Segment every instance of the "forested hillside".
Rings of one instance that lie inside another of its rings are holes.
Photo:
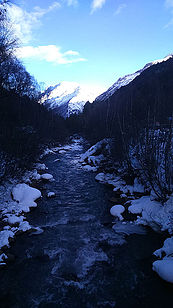
[[[104,137],[116,137],[121,130],[123,131],[123,135],[127,136],[128,134],[131,136],[138,135],[139,131],[148,125],[152,127],[157,125],[159,127],[164,125],[168,126],[172,112],[172,104],[173,90],[172,86],[173,82],[173,57],[164,62],[153,66],[147,69],[126,86],[122,87],[109,98],[101,102],[98,100],[92,104],[87,104],[84,109],[84,113],[82,118],[84,122],[84,126],[87,132],[93,136]]]
[[[114,161],[124,165],[126,176],[130,178],[132,183],[136,173],[145,182],[149,182],[151,186],[160,199],[165,200],[167,193],[171,193],[172,173],[172,132],[173,94],[173,58],[171,57],[166,61],[154,65],[145,70],[137,77],[127,85],[119,89],[111,96],[103,101],[98,99],[92,104],[86,103],[83,114],[77,117],[75,116],[71,117],[68,122],[70,127],[83,132],[93,143],[104,138],[111,138],[113,142],[112,151],[112,157]]]
[[[53,115],[51,111],[47,111],[45,107],[39,104],[40,94],[40,89],[37,82],[26,70],[22,63],[16,58],[15,52],[19,44],[18,40],[12,30],[11,23],[8,17],[7,9],[8,1],[0,1],[0,87],[0,155],[1,159],[0,178],[2,178],[6,175],[11,174],[13,175],[19,167],[27,167],[38,154],[41,146],[46,143],[56,140],[62,140],[66,135],[66,131],[64,121],[61,117]]]

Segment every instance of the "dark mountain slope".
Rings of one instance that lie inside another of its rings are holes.
[[[144,71],[130,83],[116,91],[110,98],[104,101],[96,101],[92,104],[87,104],[84,109],[83,118],[86,131],[89,135],[95,136],[99,139],[103,137],[108,137],[112,136],[115,137],[122,131],[128,135],[138,133],[141,128],[147,125],[165,125],[168,123],[173,111],[173,60],[171,57],[169,60],[152,66]]]

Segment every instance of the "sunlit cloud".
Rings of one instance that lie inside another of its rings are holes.
[[[118,15],[128,6],[124,3],[123,3],[119,5],[114,14],[114,15]]]
[[[13,24],[14,30],[16,34],[21,41],[22,43],[26,44],[32,40],[33,39],[33,35],[32,34],[33,30],[41,25],[41,21],[43,17],[47,14],[60,8],[61,6],[60,2],[55,1],[48,7],[44,9],[39,7],[40,6],[35,6],[34,8],[31,12],[27,12],[27,11],[18,6],[13,4],[9,7],[8,12],[11,20]]]
[[[106,0],[93,0],[91,6],[91,14],[93,14],[97,9],[101,9],[106,2]]]
[[[171,12],[172,16],[173,16],[173,0],[165,0],[165,6],[166,8],[171,10]],[[172,17],[169,22],[164,26],[164,29],[169,28],[171,26],[173,26],[173,17]]]
[[[61,48],[55,45],[49,45],[45,46],[40,46],[36,47],[30,46],[25,46],[17,49],[17,57],[21,59],[30,58],[40,60],[45,60],[46,62],[50,62],[54,64],[70,64],[74,63],[88,61],[84,58],[80,57],[80,56],[79,52],[70,50],[65,52],[61,52]]]

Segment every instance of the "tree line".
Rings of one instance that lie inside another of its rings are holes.
[[[10,5],[10,1],[4,0],[0,0],[0,160],[1,164],[0,171],[0,179],[3,179],[7,175],[14,175],[19,170],[30,167],[29,166],[39,154],[43,144],[46,144],[57,141],[62,141],[68,135],[65,122],[62,118],[52,112],[47,110],[44,106],[39,103],[41,93],[39,85],[33,76],[28,73],[26,69],[16,56],[16,50],[19,46],[18,40],[13,32],[11,23],[8,14],[8,5]]]

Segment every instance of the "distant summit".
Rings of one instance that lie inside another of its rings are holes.
[[[65,118],[66,118],[73,114],[77,114],[82,112],[83,108],[88,100],[91,104],[95,99],[101,92],[102,91],[98,89],[92,90],[89,86],[81,85],[75,82],[68,82],[64,81],[54,86],[50,86],[50,87],[46,89],[42,95],[41,102],[42,103],[49,109],[53,110],[60,115]]]

